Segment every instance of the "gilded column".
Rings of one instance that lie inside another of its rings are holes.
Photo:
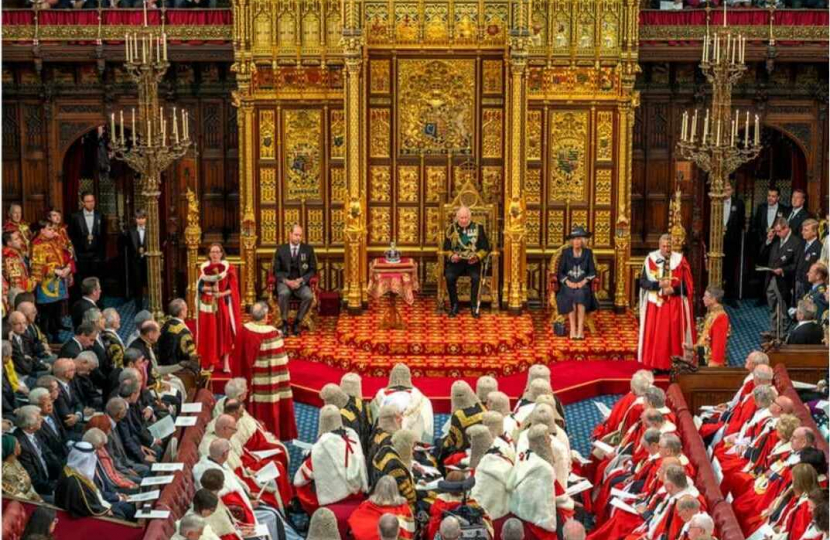
[[[615,254],[615,290],[614,305],[615,311],[620,312],[627,310],[631,306],[629,302],[631,287],[628,271],[628,266],[630,258],[631,238],[630,222],[631,224],[631,171],[633,138],[634,110],[639,104],[639,96],[638,92],[633,92],[630,102],[624,102],[618,107],[619,123],[619,153],[620,157],[618,161],[617,218],[615,226],[614,244]]]
[[[365,189],[363,191],[362,158],[363,152],[361,106],[362,68],[362,33],[356,22],[358,16],[354,3],[349,1],[343,33],[346,78],[344,99],[346,142],[345,172],[347,180],[347,206],[344,234],[345,238],[344,293],[349,312],[356,313],[361,311],[363,294],[362,263],[366,258],[367,210]]]
[[[198,268],[198,259],[199,255],[198,251],[201,243],[201,236],[199,202],[196,194],[189,187],[186,194],[187,202],[187,225],[184,232],[187,249],[187,284],[186,298],[189,313],[196,314],[196,290],[199,273]]]
[[[509,62],[510,76],[508,111],[508,120],[507,179],[505,193],[505,249],[504,253],[506,284],[505,289],[508,311],[514,314],[521,314],[526,296],[526,257],[525,236],[526,204],[523,193],[526,164],[526,152],[525,135],[527,108],[526,75],[528,53],[527,44],[529,32],[524,23],[525,19],[520,12],[518,19],[518,27],[511,30],[511,46]]]

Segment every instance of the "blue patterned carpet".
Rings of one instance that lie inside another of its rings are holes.
[[[727,306],[726,309],[730,319],[731,329],[728,345],[728,365],[733,366],[742,366],[747,355],[753,350],[758,348],[760,344],[760,333],[768,329],[769,321],[769,312],[767,306],[757,306],[755,299],[750,299],[742,302],[741,308],[732,308]]]

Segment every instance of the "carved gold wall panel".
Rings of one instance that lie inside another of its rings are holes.
[[[547,228],[547,245],[555,247],[561,246],[564,241],[564,210],[548,210],[547,219],[548,219]]]
[[[276,150],[275,129],[275,114],[273,110],[259,110],[259,155],[260,159],[274,159]]]
[[[331,244],[343,244],[344,217],[344,210],[340,209],[332,209],[329,214],[331,230]]]
[[[478,29],[479,7],[478,3],[456,3],[454,6],[454,35],[456,43],[463,44],[473,44],[477,42],[478,38]]]
[[[541,169],[534,168],[526,170],[525,181],[525,197],[527,204],[541,204],[541,190],[542,186],[541,181]]]
[[[408,203],[418,202],[419,198],[419,168],[416,166],[398,166],[398,201]]]
[[[272,204],[277,204],[277,193],[276,170],[272,168],[262,168],[260,171],[260,199],[261,203]]]
[[[322,153],[321,145],[322,135],[322,111],[318,109],[285,109],[283,113],[285,139],[284,150],[284,170],[286,191],[285,196],[286,200],[322,199],[321,179]]]
[[[401,59],[398,64],[398,105],[397,112],[400,122],[400,154],[431,154],[462,153],[471,151],[474,138],[475,96],[475,60]],[[404,6],[396,6],[396,10]]]
[[[416,42],[418,38],[421,18],[419,13],[418,4],[414,3],[394,3],[395,36],[398,43],[409,43]]]
[[[541,223],[541,212],[538,210],[531,210],[527,210],[526,229],[526,238],[528,245],[540,245]]]
[[[314,244],[324,244],[324,217],[322,209],[309,209],[307,214],[306,233],[308,242]]]
[[[419,233],[420,225],[418,208],[414,207],[398,207],[397,234],[397,241],[401,244],[419,244]]]
[[[429,203],[434,203],[439,201],[441,193],[446,191],[447,185],[446,168],[442,166],[426,166],[426,194],[425,201]]]
[[[527,159],[530,161],[538,161],[542,159],[542,117],[543,111],[537,109],[528,111],[527,124]]]
[[[598,69],[587,67],[568,66],[551,68],[543,67],[530,67],[528,73],[528,91],[530,99],[562,99],[563,94],[571,98],[609,98],[618,95],[621,90],[620,75],[614,68],[602,67]]]
[[[388,94],[391,90],[391,61],[387,59],[372,59],[370,62],[370,92],[373,94]]]
[[[346,182],[345,169],[338,167],[334,167],[330,169],[331,180],[330,181],[331,201],[341,203],[346,201]]]
[[[595,182],[594,186],[595,192],[595,203],[598,205],[610,205],[612,201],[612,170],[608,169],[597,169],[595,172]]]
[[[333,159],[342,159],[345,155],[345,134],[344,111],[339,109],[330,111],[330,157]]]
[[[448,42],[449,34],[449,4],[443,3],[430,3],[425,5],[424,10],[424,42],[432,44],[443,44]]]
[[[499,166],[485,166],[481,168],[481,182],[482,196],[488,201],[495,201],[500,200],[500,195],[502,192],[502,168]]]
[[[610,111],[600,111],[597,115],[597,123],[596,136],[597,140],[596,145],[597,161],[611,161],[613,157],[613,113]]]
[[[569,230],[577,226],[581,226],[587,230],[590,230],[589,223],[589,217],[588,210],[578,209],[580,210],[571,210],[571,220],[569,226]]]
[[[484,110],[483,114],[482,131],[482,157],[487,158],[502,158],[503,111],[500,109],[493,109],[489,108]]]
[[[390,155],[390,134],[391,124],[390,117],[391,113],[389,109],[385,108],[372,108],[370,111],[370,157],[375,158],[388,158]]]
[[[376,244],[388,244],[391,240],[391,209],[384,207],[374,207],[369,210],[370,221],[369,222],[369,242]]]
[[[389,14],[388,9],[390,4],[367,3],[365,8],[366,18],[366,35],[368,43],[372,44],[389,42],[390,27]]]
[[[260,213],[261,219],[260,227],[262,239],[262,243],[266,245],[271,245],[276,244],[277,238],[277,218],[275,209],[262,209]]]
[[[389,166],[381,165],[374,165],[370,167],[370,188],[369,190],[370,200],[374,202],[390,202],[392,185],[391,180],[391,171]]]
[[[611,210],[598,210],[595,212],[594,229],[593,233],[594,239],[594,245],[597,247],[611,247]]]
[[[597,292],[596,295],[599,300],[606,300],[610,298],[610,265],[607,263],[598,263],[596,269],[598,278],[600,281],[600,288]]]
[[[436,207],[426,207],[426,237],[424,240],[425,243],[437,243],[438,239],[443,233],[439,225],[440,221],[440,209]]]
[[[498,60],[485,60],[482,62],[483,68],[483,77],[482,90],[484,94],[503,94],[503,88],[502,61]]]
[[[485,42],[492,42],[496,43],[504,41],[506,34],[506,28],[508,21],[508,8],[507,4],[491,3],[485,3],[485,19],[484,23],[485,29],[484,38]]]
[[[297,223],[301,223],[300,214],[300,209],[296,208],[283,209],[283,226],[281,242],[288,242],[290,232],[293,224]]]
[[[558,110],[551,112],[550,143],[550,183],[548,192],[550,201],[586,201],[587,134],[589,115],[588,110]]]

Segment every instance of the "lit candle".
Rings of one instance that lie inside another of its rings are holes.
[[[741,42],[741,49],[740,60],[742,64],[745,62],[745,54],[746,38],[747,37],[743,36]]]
[[[185,140],[187,140],[186,126],[186,122],[185,117],[186,112],[183,108],[181,111],[182,125],[182,135]]]
[[[730,52],[731,47],[732,43],[731,33],[727,33],[725,61],[728,63],[729,62]]]
[[[168,60],[167,51],[167,42],[166,33],[162,33],[163,51],[163,60],[166,62]]]
[[[688,112],[684,112],[682,118],[681,136],[681,140],[684,141],[687,139],[687,130]]]
[[[147,146],[152,146],[152,133],[151,122],[148,118],[147,123]]]
[[[133,145],[135,145],[137,136],[136,127],[135,108],[132,108],[132,139]]]
[[[129,34],[125,34],[125,57],[127,62],[130,62],[130,57],[129,38]]]
[[[691,133],[691,142],[694,143],[696,136],[696,129],[697,123],[698,111],[699,110],[695,109],[694,114],[692,118]]]
[[[750,114],[748,110],[746,114],[745,128],[745,132],[744,143],[745,147],[749,147],[749,120]]]
[[[737,41],[738,37],[732,44],[731,64],[735,64],[736,58]]]
[[[756,113],[755,118],[755,141],[754,139],[755,146],[759,146],[759,117]]]
[[[112,140],[116,140],[115,138],[116,134],[115,129],[115,115],[113,112],[111,115],[111,138]]]
[[[733,148],[735,145],[735,132],[736,122],[733,120],[731,123],[731,140],[730,144]]]
[[[177,144],[179,143],[178,123],[177,122],[176,109],[177,108],[173,107],[172,122],[173,120],[173,134],[176,145]]]
[[[144,27],[148,27],[147,8],[147,0],[143,0],[143,15]]]
[[[146,52],[147,54],[146,45],[146,40],[144,36],[142,36],[142,64],[146,64]]]
[[[166,145],[166,120],[162,115],[161,119],[162,139],[162,145]]]
[[[716,146],[720,147],[721,141],[721,126],[722,122],[718,121],[717,125],[716,136]]]
[[[120,113],[120,124],[121,144],[123,145],[125,144],[124,125],[124,119],[123,110],[121,110]]]
[[[704,120],[703,134],[702,139],[702,144],[706,144],[708,132],[709,122],[709,108],[708,110],[707,108],[706,113]]]
[[[161,54],[160,39],[161,38],[157,37],[156,42],[156,59],[157,63],[161,63]]]

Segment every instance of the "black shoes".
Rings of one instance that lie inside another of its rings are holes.
[[[292,331],[293,335],[298,336],[301,334],[301,329],[299,324],[296,320],[293,324]]]
[[[459,311],[459,308],[457,304],[453,305],[452,304],[449,314],[449,318],[453,318],[457,316]]]
[[[472,308],[471,311],[472,317],[478,319],[480,316],[479,310],[475,308]]]
[[[289,326],[287,322],[284,322],[281,328],[283,336],[284,337],[289,337],[290,335],[290,331]]]

